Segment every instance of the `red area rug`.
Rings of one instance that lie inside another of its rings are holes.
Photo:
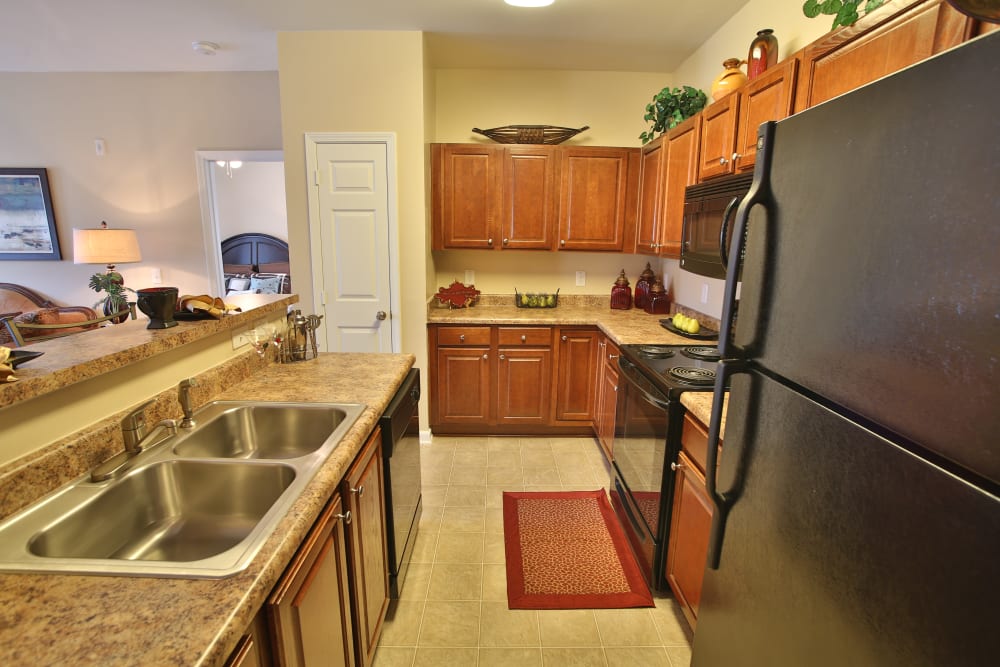
[[[560,609],[615,608],[653,606],[652,597],[604,491],[578,492],[504,492],[503,505],[508,601],[510,609]]]

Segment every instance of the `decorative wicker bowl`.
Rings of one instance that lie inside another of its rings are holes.
[[[476,128],[472,128],[473,132],[481,134],[499,143],[510,144],[547,144],[551,145],[558,144],[588,129],[589,125],[578,129],[545,125],[511,125],[483,130]]]

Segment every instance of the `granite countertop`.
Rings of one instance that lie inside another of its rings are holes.
[[[0,384],[0,409],[8,406],[62,389],[68,385],[98,376],[220,332],[249,326],[260,319],[284,313],[288,306],[298,301],[298,295],[240,295],[227,298],[229,302],[240,306],[244,312],[233,313],[218,320],[180,321],[176,327],[158,330],[147,330],[148,319],[144,317],[117,325],[103,327],[60,338],[32,343],[28,349],[45,354],[18,368],[15,374],[19,381]]]
[[[311,361],[264,367],[252,377],[224,391],[212,399],[300,401],[364,403],[368,406],[244,571],[226,579],[187,579],[0,573],[0,663],[6,666],[71,664],[110,667],[129,665],[221,665],[253,618],[367,438],[400,383],[415,361],[412,354],[323,354]]]

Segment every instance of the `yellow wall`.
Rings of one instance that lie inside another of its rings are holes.
[[[402,351],[416,354],[418,367],[427,368],[426,324],[426,291],[428,234],[425,172],[427,162],[424,39],[421,32],[403,31],[362,32],[312,31],[278,33],[279,80],[290,252],[293,276],[311,273],[304,134],[308,132],[394,132],[396,137],[396,169],[401,299],[396,316],[401,325]],[[303,311],[315,311],[311,284],[297,283]]]
[[[198,149],[278,149],[281,143],[277,75],[273,72],[234,72],[226,73],[0,73],[0,139],[1,167],[47,167],[63,261],[0,261],[0,282],[21,283],[65,305],[92,305],[99,297],[87,287],[88,277],[103,267],[73,264],[72,228],[97,227],[103,219],[112,227],[136,229],[143,256],[143,262],[118,266],[128,287],[150,287],[153,267],[161,269],[164,284],[180,287],[181,293],[202,293],[210,290],[204,247],[195,155]],[[106,155],[97,157],[94,146],[95,138],[105,139]]]

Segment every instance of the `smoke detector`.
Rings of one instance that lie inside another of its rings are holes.
[[[214,56],[220,47],[219,44],[208,41],[196,41],[192,43],[192,47],[195,52],[202,55],[209,56]]]

